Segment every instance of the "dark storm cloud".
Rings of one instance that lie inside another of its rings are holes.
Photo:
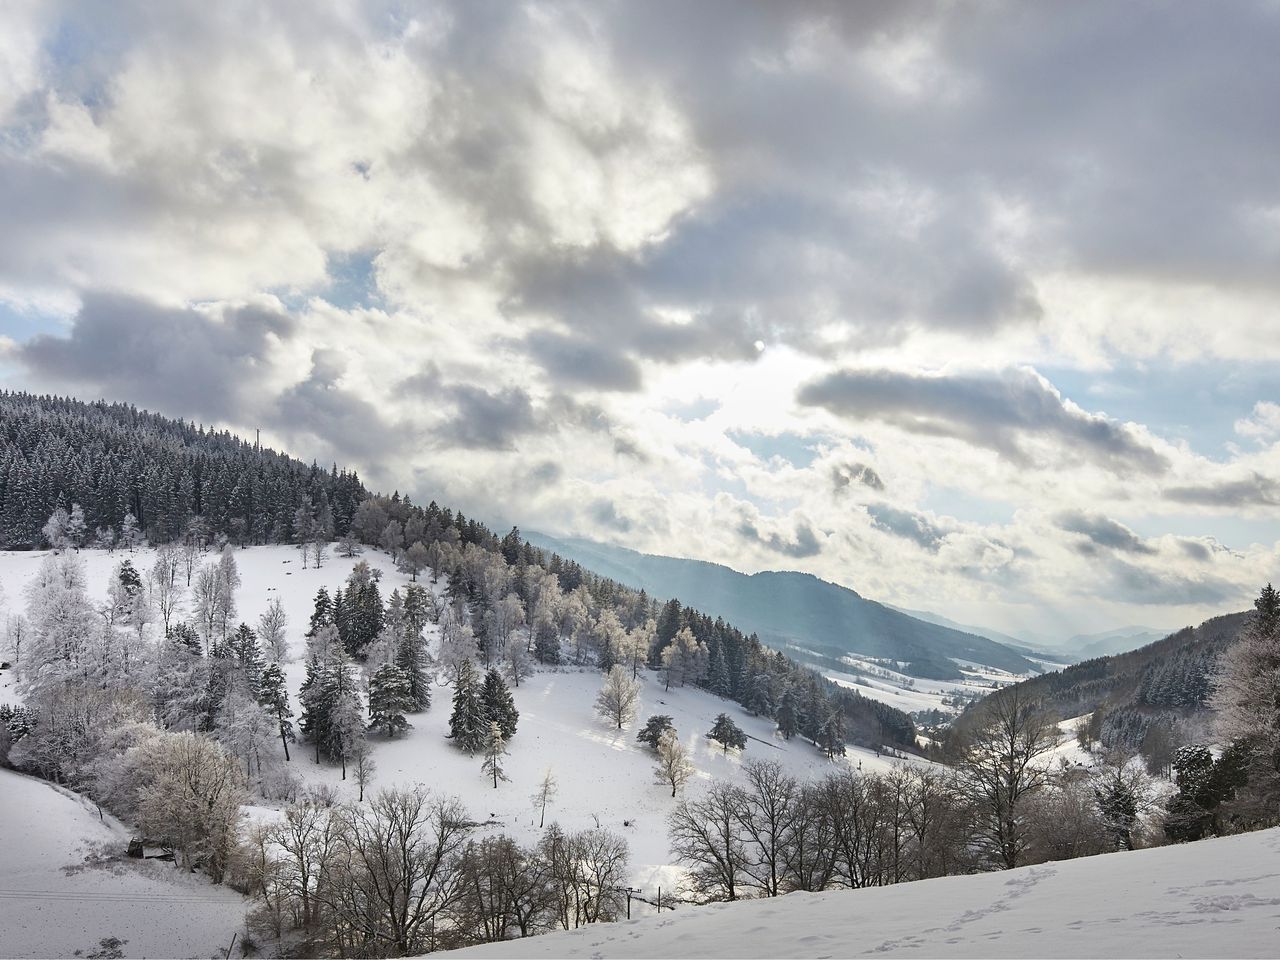
[[[999,377],[916,375],[885,370],[845,370],[832,373],[801,387],[796,398],[803,405],[820,407],[851,421],[877,420],[917,434],[957,438],[975,446],[991,448],[1017,464],[1031,464],[1027,441],[1042,438],[1052,440],[1061,460],[1084,458],[1119,472],[1161,473],[1169,466],[1165,458],[1133,435],[1128,428],[1113,421],[1068,408],[1060,396],[1030,371],[1010,371]]]
[[[1055,521],[1062,530],[1084,536],[1088,542],[1084,546],[1091,551],[1094,546],[1107,548],[1128,553],[1151,555],[1159,552],[1126,526],[1104,516],[1077,511],[1066,511],[1056,516]]]
[[[1280,482],[1254,472],[1247,478],[1168,488],[1163,492],[1167,499],[1180,503],[1202,506],[1229,508],[1268,507],[1280,506]]]
[[[792,536],[787,538],[775,533],[763,533],[753,520],[743,516],[737,527],[738,534],[745,539],[762,545],[777,553],[793,558],[805,558],[815,556],[822,551],[822,543],[808,522],[801,521],[796,524]]]
[[[899,508],[884,504],[872,504],[866,508],[873,525],[877,528],[898,537],[912,541],[925,550],[936,553],[948,533],[923,515],[913,511]]]
[[[17,347],[16,356],[33,374],[87,396],[101,395],[144,405],[174,416],[184,416],[206,421],[233,421],[246,413],[247,393],[260,375],[261,359],[274,339],[288,339],[295,331],[295,321],[286,314],[257,306],[228,308],[215,315],[191,309],[172,309],[120,294],[87,293],[66,337],[40,335]]]

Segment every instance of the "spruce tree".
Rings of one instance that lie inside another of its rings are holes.
[[[263,669],[260,686],[259,702],[277,723],[286,761],[290,761],[289,743],[295,740],[292,718],[294,714],[289,702],[284,674],[278,663],[271,663]]]
[[[481,701],[485,719],[497,723],[504,739],[508,739],[515,734],[519,717],[519,713],[506,683],[496,668],[491,668],[486,672],[481,692]]]
[[[314,602],[314,608],[306,636],[311,637],[320,626],[332,625],[334,621],[332,600],[327,589],[322,586],[318,589]]]
[[[488,722],[477,685],[472,661],[467,659],[459,666],[453,699],[453,708],[450,719],[450,737],[460,749],[472,755],[483,746],[487,735]]]
[[[369,683],[369,729],[383,732],[390,738],[394,738],[410,726],[404,714],[413,709],[408,679],[403,670],[395,664],[385,663],[375,672]]]
[[[554,625],[549,622],[537,625],[535,632],[534,657],[541,663],[549,665],[557,665],[560,661],[560,638]]]

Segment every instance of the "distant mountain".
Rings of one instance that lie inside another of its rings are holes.
[[[1064,646],[1073,653],[1075,659],[1082,661],[1104,656],[1111,656],[1140,648],[1156,641],[1168,635],[1168,631],[1139,626],[1128,626],[1100,633],[1073,636]]]
[[[961,623],[931,612],[900,607],[890,604],[883,605],[916,619],[988,639],[1005,646],[1028,658],[1056,663],[1068,664],[1074,662],[1076,658],[1068,655],[1060,648],[1040,641],[1029,639],[1022,639],[988,628]]]
[[[795,572],[762,572],[750,576],[714,563],[652,555],[576,538],[559,539],[529,532],[529,541],[625,585],[640,589],[659,599],[677,598],[682,602],[732,622],[741,629],[754,632],[766,643],[817,666],[849,670],[839,659],[849,654],[898,661],[914,676],[938,679],[958,679],[961,675],[954,660],[969,661],[1019,674],[1036,672],[1036,666],[1014,649],[973,633],[921,620],[860,596],[854,591],[807,574]]]

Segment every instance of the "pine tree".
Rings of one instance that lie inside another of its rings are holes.
[[[554,624],[548,621],[538,624],[534,630],[535,634],[534,653],[535,658],[541,663],[549,665],[557,665],[561,660],[560,638]]]
[[[228,655],[237,668],[238,677],[244,685],[246,693],[255,700],[261,700],[260,693],[264,663],[255,631],[242,622],[236,631],[228,641],[226,647]]]
[[[718,644],[711,658],[708,670],[707,687],[712,693],[722,697],[729,696],[730,689],[729,672],[725,660],[722,647]]]
[[[746,745],[746,735],[727,714],[721,713],[717,717],[712,729],[706,734],[709,738],[720,743],[725,754],[730,747],[745,749]]]
[[[375,672],[369,682],[369,705],[370,729],[383,732],[391,739],[405,731],[410,726],[404,714],[413,709],[413,705],[407,676],[399,666],[386,662]]]
[[[484,746],[488,722],[475,679],[474,667],[471,660],[465,660],[459,665],[453,699],[453,708],[450,719],[450,736],[458,747],[471,755]]]
[[[289,752],[289,743],[296,740],[292,721],[293,711],[289,703],[288,694],[284,675],[279,663],[272,663],[264,668],[261,678],[259,697],[259,701],[276,722],[287,762],[291,759]]]
[[[481,692],[481,702],[486,720],[497,723],[504,739],[508,739],[515,734],[519,718],[519,714],[510,691],[501,675],[495,667],[486,672]]]
[[[431,701],[431,678],[429,670],[430,659],[422,629],[416,617],[411,614],[412,609],[415,613],[418,601],[415,596],[417,589],[410,591],[405,600],[403,621],[398,648],[395,652],[395,663],[404,674],[408,687],[410,711],[415,712],[428,709]]]

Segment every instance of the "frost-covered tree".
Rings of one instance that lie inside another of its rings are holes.
[[[60,506],[55,509],[41,529],[45,541],[52,550],[60,552],[68,548],[71,544],[67,531],[69,517],[67,511]]]
[[[472,754],[483,747],[489,723],[482,704],[472,661],[468,659],[463,661],[458,667],[453,698],[453,707],[450,719],[450,737],[458,747],[468,754]]]
[[[485,615],[484,622],[486,635],[485,654],[486,663],[491,663],[501,656],[514,632],[525,622],[525,612],[523,602],[513,593],[508,593],[492,605]]]
[[[282,664],[288,661],[288,649],[287,632],[288,620],[280,596],[273,597],[266,610],[259,616],[257,633],[261,641],[264,654],[268,661],[275,664]]]
[[[527,650],[527,645],[517,634],[512,634],[507,640],[503,656],[503,664],[505,673],[515,687],[519,687],[520,681],[527,678],[532,671],[532,662]]]
[[[409,723],[404,714],[414,709],[408,679],[403,670],[394,663],[384,663],[374,673],[369,681],[369,726],[371,730],[384,733],[388,738],[394,738],[408,729]]]
[[[29,695],[56,686],[68,677],[78,675],[83,679],[91,673],[95,660],[100,661],[101,657],[93,657],[94,611],[87,597],[83,564],[73,553],[46,556],[26,589],[28,634],[22,674],[24,685]]]
[[[1269,584],[1260,592],[1242,635],[1221,657],[1220,670],[1212,696],[1217,732],[1223,741],[1239,744],[1249,759],[1250,774],[1257,781],[1252,785],[1280,798],[1280,593]]]
[[[540,818],[539,829],[543,829],[545,825],[545,815],[547,806],[554,800],[558,793],[558,783],[551,769],[547,768],[532,798],[533,804],[539,810]]]
[[[438,664],[443,680],[456,686],[463,665],[469,663],[474,667],[473,658],[478,652],[471,627],[451,622],[443,628],[438,659]]]
[[[662,650],[661,662],[664,673],[665,688],[669,690],[673,685],[678,687],[697,678],[703,674],[707,659],[707,650],[705,645],[700,643],[688,627],[683,627],[676,634],[669,645]]]
[[[656,630],[655,622],[650,619],[626,632],[621,645],[620,660],[629,667],[633,679],[638,678],[639,669],[646,664],[654,641]]]
[[[148,574],[148,583],[151,601],[160,617],[165,636],[169,633],[173,616],[183,597],[184,587],[180,578],[180,559],[176,550],[166,544],[157,550],[155,561]]]
[[[416,582],[418,575],[428,564],[428,555],[426,546],[419,541],[413,543],[408,547],[400,552],[397,559],[397,569],[409,574],[412,582]]]
[[[727,714],[721,713],[717,717],[707,737],[721,744],[724,754],[731,747],[738,749],[746,749],[747,739],[745,734]]]
[[[640,688],[639,682],[631,678],[623,666],[615,664],[608,674],[595,702],[596,713],[613,724],[620,730],[634,718],[639,700]]]
[[[181,864],[192,868],[202,863],[216,882],[221,882],[235,846],[242,805],[247,799],[243,776],[235,760],[221,746],[197,734],[186,732],[154,737],[128,752],[137,787],[140,825],[145,835],[173,848]]]
[[[671,787],[671,797],[675,797],[679,788],[683,787],[694,774],[695,769],[686,749],[678,737],[673,727],[662,732],[658,741],[656,774],[657,782]]]
[[[485,775],[492,778],[494,788],[497,788],[499,781],[509,781],[504,771],[503,761],[507,753],[504,737],[498,721],[490,721],[485,737],[484,748],[484,760],[481,768]]]
[[[131,511],[124,515],[121,525],[119,542],[132,553],[143,542],[143,536],[136,517]]]

